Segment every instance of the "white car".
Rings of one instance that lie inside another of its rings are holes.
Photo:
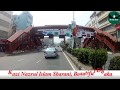
[[[49,57],[57,57],[58,56],[57,49],[54,47],[50,47],[44,50],[44,55],[46,59]]]

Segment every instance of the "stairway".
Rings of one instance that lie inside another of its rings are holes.
[[[99,40],[99,41],[104,43],[106,45],[114,52],[118,51],[117,50],[117,39],[110,34],[104,31],[98,30],[100,29],[93,28],[93,31],[97,32],[96,33],[95,38]],[[83,47],[85,47],[83,48],[87,47],[90,39],[85,39]]]
[[[24,30],[22,30],[18,31],[9,38],[7,40],[8,45],[6,49],[6,52],[11,53],[19,47],[24,41],[28,40],[28,38],[30,38],[29,32],[30,32],[31,29],[32,31],[32,27],[29,27]]]

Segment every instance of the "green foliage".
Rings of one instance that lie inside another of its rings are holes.
[[[78,53],[77,57],[79,61],[84,63],[87,64],[89,63],[89,59],[88,59],[90,52],[92,52],[93,49],[84,48],[80,48]]]
[[[85,64],[89,64],[89,62],[92,66],[92,67],[96,69],[97,68],[102,68],[102,66],[106,63],[107,59],[107,51],[104,49],[99,49],[95,50],[91,48],[79,48],[75,49],[67,48],[67,51],[79,59],[77,60]]]
[[[72,49],[71,54],[75,56],[76,58],[78,56],[79,50],[77,47],[76,49]]]
[[[106,63],[107,59],[107,51],[104,49],[99,49],[95,50],[91,52],[90,52],[89,56],[89,60],[92,66],[92,67],[96,69],[97,68],[102,68],[102,66]]]
[[[67,48],[67,52],[71,53],[72,49],[73,48]]]
[[[65,50],[68,48],[69,44],[70,43],[65,43],[64,47],[62,48]]]
[[[120,70],[120,56],[116,56],[114,57],[110,60],[110,64],[108,70]]]
[[[67,49],[69,45],[69,43],[66,43],[60,46],[64,49],[62,50],[67,50]]]

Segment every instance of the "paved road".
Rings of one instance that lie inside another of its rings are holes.
[[[0,57],[0,70],[71,70],[75,69],[73,68],[72,67],[67,59],[63,53],[64,52],[58,52],[59,56],[58,58],[54,58],[46,59],[44,57],[44,53],[42,52],[33,52],[31,53],[22,54],[14,55],[10,56]]]

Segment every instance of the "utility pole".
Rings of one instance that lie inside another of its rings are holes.
[[[73,21],[75,21],[74,12],[73,10]]]

